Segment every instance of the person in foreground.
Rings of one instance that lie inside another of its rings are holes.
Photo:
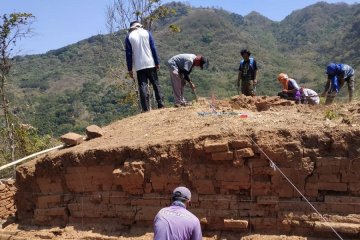
[[[202,240],[202,233],[199,219],[185,208],[190,204],[191,198],[191,193],[189,189],[181,186],[174,189],[172,197],[172,202],[171,206],[163,208],[159,211],[154,220],[154,240]]]
[[[353,68],[346,64],[341,64],[331,63],[327,66],[326,73],[328,75],[327,80],[327,84],[326,82],[325,88],[321,96],[326,96],[326,99],[325,104],[331,104],[337,94],[343,86],[346,81],[348,86],[349,102],[351,102],[352,101],[354,89],[355,89],[355,72]]]
[[[175,103],[175,107],[185,106],[190,105],[186,101],[184,97],[184,87],[187,81],[194,92],[195,84],[191,80],[189,76],[194,67],[199,67],[202,69],[208,65],[208,61],[205,57],[201,55],[189,54],[180,54],[175,56],[174,56],[168,60],[168,62],[170,73]]]

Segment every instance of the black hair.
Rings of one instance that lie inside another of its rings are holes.
[[[133,24],[137,23],[141,23],[137,20],[130,22],[130,28]]]
[[[247,53],[250,57],[251,53],[250,51],[246,49],[242,49],[240,52],[241,56],[242,55],[245,53]]]

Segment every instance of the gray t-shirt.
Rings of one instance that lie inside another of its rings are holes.
[[[196,57],[196,55],[192,54],[180,54],[174,56],[168,60],[168,63],[171,69],[176,70],[177,70],[180,72],[187,71],[185,72],[190,72],[193,64],[193,62]]]

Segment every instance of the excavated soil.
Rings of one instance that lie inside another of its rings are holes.
[[[100,154],[115,152],[121,149],[135,149],[133,154],[136,158],[137,152],[144,151],[151,157],[152,151],[161,151],[168,146],[179,144],[183,145],[190,141],[195,146],[201,142],[206,148],[206,139],[218,140],[223,137],[230,145],[231,139],[241,136],[257,141],[263,145],[271,144],[280,145],[282,140],[294,136],[308,135],[313,136],[331,133],[331,139],[341,138],[344,133],[349,132],[356,135],[360,130],[360,103],[340,104],[329,106],[323,106],[297,105],[292,102],[273,97],[253,97],[236,96],[231,99],[218,101],[203,99],[189,107],[160,109],[123,119],[103,128],[105,133],[103,137],[87,141],[77,146],[63,149],[46,155],[24,164],[17,168],[17,180],[21,191],[32,189],[35,182],[39,183],[35,190],[44,193],[39,177],[43,179],[62,169],[67,169],[82,161],[80,156],[87,156],[91,150],[92,155],[86,159],[93,164],[99,158],[109,160]],[[40,211],[33,206],[38,203],[26,204],[36,200],[32,197],[26,197],[19,195],[17,199],[20,223],[10,224],[0,231],[0,239],[145,239],[152,239],[150,215],[144,227],[138,226],[124,232],[101,223],[87,225],[78,221],[74,221],[70,225],[71,216],[66,212],[66,218],[54,221],[55,225],[59,224],[59,227],[46,227],[42,225],[51,218],[36,217],[35,222],[39,223],[38,227],[34,227],[34,221],[30,220]],[[297,234],[299,237],[267,235],[267,231],[272,234],[270,229],[261,231],[262,236],[248,231],[239,233],[232,231],[222,231],[220,227],[209,220],[202,219],[202,223],[208,224],[209,228],[205,228],[204,239],[236,239],[251,240],[262,239],[269,240],[282,239],[291,240],[310,239]],[[210,185],[209,194],[232,194],[240,189],[227,186],[225,193],[217,185],[213,190]],[[149,164],[165,165],[165,162],[153,163],[155,159],[150,159],[150,163],[146,162],[138,168],[143,170]],[[293,225],[302,218],[288,215],[286,219]],[[129,191],[122,182],[122,191],[127,191],[133,194],[140,194],[131,187]],[[59,163],[59,159],[70,159],[68,163]],[[210,158],[215,159],[216,154],[211,153]],[[350,235],[354,239],[360,235],[354,234]],[[176,173],[178,169],[172,169],[168,171]],[[174,168],[181,168],[177,164],[173,163]],[[155,186],[148,193],[156,191]],[[170,189],[165,188],[164,193],[168,193]],[[304,228],[297,233],[308,231]],[[353,194],[355,198],[360,191]],[[234,160],[234,165],[239,164]],[[313,200],[317,200],[315,194]],[[310,170],[305,167],[305,171]],[[191,156],[192,152],[187,154]],[[56,180],[51,183],[55,184]]]

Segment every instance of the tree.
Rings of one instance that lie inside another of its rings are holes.
[[[112,32],[127,29],[132,21],[136,20],[142,23],[145,29],[151,30],[154,22],[159,19],[170,15],[175,13],[174,10],[162,5],[161,0],[114,0],[113,4],[108,6],[106,10],[107,28]]]
[[[1,102],[3,113],[3,123],[5,128],[5,132],[7,140],[7,144],[11,152],[11,159],[15,161],[15,133],[14,120],[11,115],[10,111],[9,102],[7,97],[6,86],[8,82],[8,78],[12,64],[10,58],[16,44],[17,40],[27,36],[31,33],[30,25],[34,17],[31,13],[13,13],[9,15],[5,14],[1,17],[0,22],[0,88]]]

